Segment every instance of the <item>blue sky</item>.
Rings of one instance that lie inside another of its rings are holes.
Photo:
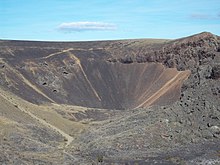
[[[71,41],[94,40],[130,39],[139,38],[179,38],[204,31],[208,31],[218,35],[220,35],[220,0],[136,0],[0,0],[0,39],[38,40],[59,41]]]

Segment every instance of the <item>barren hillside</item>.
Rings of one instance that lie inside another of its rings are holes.
[[[114,164],[120,164],[216,164],[220,163],[220,52],[220,37],[209,33],[205,32],[192,36],[175,40],[155,40],[151,39],[84,42],[50,42],[10,41],[0,40],[0,132],[0,156],[0,162],[4,164]]]

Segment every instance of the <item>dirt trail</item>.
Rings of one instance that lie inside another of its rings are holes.
[[[38,93],[49,100],[53,103],[55,103],[55,101],[48,96],[39,89],[38,88],[37,86],[36,86],[32,83],[26,78],[22,75],[24,74],[22,74],[16,69],[15,69],[7,63],[5,61],[4,64],[5,65],[12,70],[12,72],[22,79],[24,83]]]
[[[68,52],[75,49],[71,48],[68,48],[70,49],[62,50],[62,51],[50,54],[48,56],[44,57],[41,58],[43,59],[47,59],[54,56],[59,55],[63,53]]]
[[[13,98],[7,96],[7,94],[2,90],[0,90],[0,96],[1,96],[6,100],[12,104],[15,105],[17,105],[19,110],[27,114],[32,117],[32,118],[36,120],[40,123],[47,127],[52,129],[57,132],[58,132],[67,140],[65,146],[65,147],[69,146],[74,139],[74,138],[66,133],[60,129],[50,124],[44,120],[36,116],[32,113],[25,109],[19,105],[17,103]]]
[[[148,106],[155,102],[158,99],[164,94],[168,91],[173,87],[179,83],[187,77],[189,76],[189,72],[185,71],[181,71],[178,73],[170,80],[165,84],[156,92],[149,98],[142,103],[135,107],[134,109],[139,108],[143,106]]]
[[[76,62],[79,66],[82,73],[88,83],[94,94],[97,98],[100,102],[101,100],[101,99],[97,92],[88,78],[83,68],[79,59],[80,58],[78,58],[73,54],[70,52],[68,52],[70,57],[72,57]]]

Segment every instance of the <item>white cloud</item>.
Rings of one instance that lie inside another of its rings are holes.
[[[191,14],[190,17],[194,19],[202,19],[200,20],[205,19],[211,19],[209,20],[213,19],[211,20],[215,19],[218,19],[220,16],[220,14],[216,15],[212,15],[199,13],[193,13],[195,14]]]
[[[195,14],[191,14],[191,18],[196,19],[211,19],[212,17],[212,16],[205,14],[197,13],[193,13]]]
[[[67,23],[63,23],[58,26],[58,29],[62,31],[70,32],[75,31],[103,31],[116,30],[116,28],[117,28],[115,24],[100,22],[69,22]]]

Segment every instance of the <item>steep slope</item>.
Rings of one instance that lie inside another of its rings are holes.
[[[65,48],[66,43],[60,43],[64,48],[57,49],[55,43],[49,43],[50,47],[39,47],[37,43],[23,43],[26,46],[20,46],[22,42],[14,41],[2,46],[1,53],[1,71],[2,76],[1,83],[4,87],[9,89],[16,94],[28,101],[40,104],[49,102],[54,103],[74,105],[97,108],[117,109],[121,109],[145,107],[155,104],[162,105],[171,104],[180,98],[180,90],[182,83],[189,75],[190,71],[178,71],[174,68],[167,68],[159,63],[140,63],[112,62],[108,60],[111,56],[111,45],[99,48],[75,48],[78,43],[72,43],[71,48]],[[120,41],[113,44],[120,44]],[[100,46],[104,43],[100,42]]]
[[[184,83],[181,89],[181,95],[180,100],[171,105],[161,106],[155,106],[148,108],[144,108],[124,111],[124,113],[101,123],[94,127],[90,127],[89,132],[82,133],[79,145],[84,153],[92,157],[102,155],[105,163],[123,164],[124,163],[150,164],[219,164],[220,160],[219,156],[220,144],[220,79],[219,75],[220,63],[220,38],[210,33],[203,33],[164,44],[159,48],[152,47],[151,49],[147,48],[139,56],[126,55],[118,57],[114,56],[109,59],[112,62],[122,61],[132,63],[138,62],[143,63],[159,62],[171,68],[175,67],[181,70],[185,70],[189,69],[191,73],[189,77]],[[131,52],[137,53],[136,48],[131,46]]]

